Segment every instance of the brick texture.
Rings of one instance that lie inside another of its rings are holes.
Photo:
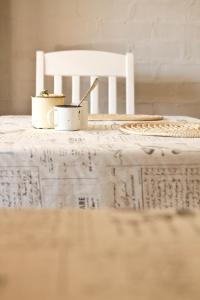
[[[194,0],[92,0],[8,0],[0,0],[0,114],[31,114],[31,98],[35,90],[35,50],[40,49],[47,51],[70,49],[85,49],[111,51],[122,53],[132,49],[135,56],[136,104],[136,112],[140,113],[171,114],[187,115],[200,117],[200,0]],[[107,91],[106,82],[104,78],[101,83],[102,87],[101,96],[102,101],[101,110],[105,113],[107,105],[106,101]],[[125,96],[124,82],[119,80],[119,102],[120,112],[123,112],[123,107]],[[70,82],[67,78],[64,85],[68,101],[70,101]],[[88,86],[88,81],[84,81],[82,91]],[[47,80],[47,87],[51,88],[52,81]]]

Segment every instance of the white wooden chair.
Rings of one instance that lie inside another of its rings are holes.
[[[109,88],[108,89],[108,113],[113,114],[117,113],[117,77],[122,77],[126,78],[126,114],[135,114],[134,91],[134,60],[132,52],[125,55],[107,52],[93,51],[77,50],[75,51],[61,51],[45,53],[42,51],[36,51],[36,95],[39,95],[42,90],[44,90],[44,75],[54,76],[54,93],[58,94],[62,93],[62,76],[72,76],[72,103],[75,104],[79,102],[80,98],[80,80],[81,76],[90,76],[91,83],[98,77],[108,77]],[[99,99],[98,86],[92,93],[90,99],[90,113],[94,114],[99,113]]]

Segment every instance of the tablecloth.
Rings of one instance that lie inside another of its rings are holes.
[[[91,210],[69,209],[16,210],[0,209],[0,300],[7,300],[99,300],[131,300],[135,299],[142,300],[199,300],[200,290],[199,280],[200,274],[200,211],[181,210],[176,213],[172,210],[156,211],[148,211],[137,213],[131,210]]]
[[[76,131],[72,132],[38,129],[31,128],[31,116],[0,116],[0,207],[47,208],[73,207],[80,208],[105,208],[109,207],[138,209],[176,207],[181,208],[200,208],[200,139],[157,137],[129,135],[121,132],[116,125],[109,122],[92,122],[87,131]]]

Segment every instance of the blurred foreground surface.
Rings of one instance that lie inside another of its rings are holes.
[[[177,299],[199,299],[200,291],[199,277],[200,273],[200,212],[182,211],[177,212],[172,211],[135,213],[131,211],[53,210],[18,211],[14,210],[0,210],[0,299],[40,300],[53,299],[102,300],[135,299],[139,300],[154,299],[170,300]]]

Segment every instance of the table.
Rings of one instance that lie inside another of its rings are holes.
[[[128,208],[139,209],[176,207],[183,208],[187,207],[200,208],[200,139],[196,139],[138,136],[125,134],[119,131],[116,124],[96,122],[91,124],[88,131],[66,132],[57,132],[53,130],[40,130],[31,128],[31,116],[0,116],[0,207],[47,208],[75,207],[84,208]]]
[[[200,212],[180,211],[177,215],[174,211],[136,213],[131,210],[80,210],[74,209],[44,210],[0,210],[0,300],[7,300],[13,299],[18,300],[56,300],[102,300],[113,299],[117,300],[126,299],[153,300],[157,299],[170,300],[199,300],[200,288],[199,282],[200,270]]]

